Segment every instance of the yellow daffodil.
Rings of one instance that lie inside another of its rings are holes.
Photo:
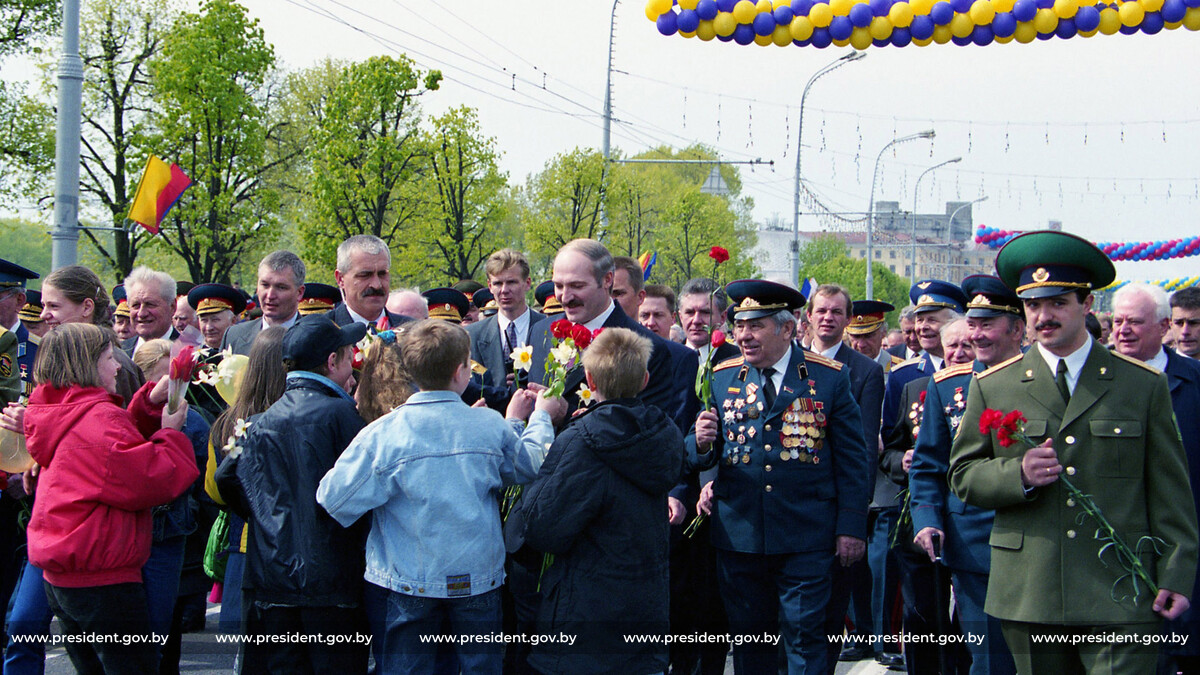
[[[593,400],[593,393],[587,385],[583,383],[578,390],[578,395],[581,406],[588,406]]]

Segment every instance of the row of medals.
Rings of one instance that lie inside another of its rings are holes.
[[[807,410],[794,410],[790,408],[784,412],[780,438],[784,447],[779,456],[781,461],[798,460],[804,463],[820,463],[816,451],[823,447],[825,417],[824,413]],[[733,424],[748,419],[757,419],[764,410],[764,405],[755,392],[750,392],[745,398],[725,399],[725,422],[728,427],[726,435],[727,442],[739,444],[726,450],[725,464],[732,465],[739,463],[749,464],[751,448],[746,446],[747,439],[753,439],[758,430],[753,426],[739,425],[736,432],[732,429]],[[800,405],[799,398],[794,405]]]

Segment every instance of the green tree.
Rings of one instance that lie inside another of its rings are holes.
[[[854,300],[865,299],[866,260],[849,258],[845,254],[825,259],[813,265],[801,267],[803,278],[814,278],[820,283],[834,283],[845,287],[850,293]],[[873,288],[875,299],[887,302],[896,307],[896,311],[888,313],[887,317],[890,325],[896,325],[898,310],[908,304],[908,295],[909,285],[906,279],[899,277],[885,266],[877,264],[872,266],[874,279]]]
[[[825,262],[841,257],[847,257],[849,253],[849,247],[842,239],[832,234],[822,234],[801,246],[798,252],[799,270],[801,280],[815,277],[808,271]]]
[[[346,66],[326,64],[305,77],[294,78],[289,89],[308,104],[303,113],[311,124],[310,170],[306,179],[306,218],[299,224],[308,257],[332,260],[337,245],[350,235],[369,234],[382,238],[392,248],[397,248],[412,235],[411,229],[431,211],[428,187],[420,180],[422,172],[429,169],[429,155],[420,135],[418,97],[439,87],[441,71],[421,72],[407,56],[395,57],[379,56]]]
[[[27,268],[44,276],[51,271],[51,239],[45,227],[36,223],[13,218],[0,219],[0,251],[4,251],[3,257],[7,260]],[[29,284],[29,288],[40,288],[40,281],[34,281]]]
[[[8,200],[35,195],[46,176],[52,175],[55,150],[53,111],[51,107],[28,94],[26,85],[0,81],[0,199]]]
[[[425,178],[432,186],[432,215],[413,242],[417,245],[404,247],[411,262],[423,259],[428,267],[428,256],[436,250],[440,279],[454,280],[475,278],[489,254],[510,242],[509,233],[499,226],[505,219],[507,176],[499,170],[495,139],[482,134],[476,112],[466,106],[454,108],[433,120],[433,129],[422,144],[427,148]],[[422,265],[407,265],[411,270]]]
[[[292,160],[291,156],[268,156],[268,139],[280,131],[267,120],[275,56],[256,20],[250,20],[244,7],[231,0],[207,0],[199,13],[184,13],[163,40],[160,56],[150,65],[157,98],[163,108],[161,123],[165,143],[194,184],[172,211],[162,230],[164,242],[186,261],[190,277],[196,281],[227,281],[242,257],[268,244],[278,233],[276,218],[280,201],[278,192],[263,185],[267,175]]]
[[[0,58],[16,52],[30,50],[35,44],[36,38],[47,35],[59,25],[61,16],[60,3],[53,0],[0,0]]]
[[[604,175],[604,158],[597,150],[577,149],[553,157],[542,172],[531,177],[524,193],[527,243],[534,257],[542,261],[549,261],[561,246],[575,238],[590,238],[603,241],[607,234],[600,219],[600,208]]]

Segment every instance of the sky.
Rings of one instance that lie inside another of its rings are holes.
[[[1153,35],[1076,37],[1028,44],[868,48],[867,57],[825,75],[813,85],[803,112],[803,178],[829,209],[857,218],[868,209],[878,154],[892,139],[933,128],[937,137],[898,144],[882,155],[874,197],[913,210],[915,180],[926,168],[957,156],[963,160],[927,174],[916,197],[918,212],[944,212],[944,202],[988,197],[974,207],[974,223],[1010,230],[1038,229],[1055,219],[1067,230],[1097,242],[1172,239],[1200,234],[1194,218],[1200,202],[1200,88],[1194,85],[1194,65],[1200,58],[1200,35],[1182,28]],[[325,58],[360,60],[376,54],[407,53],[422,69],[438,68],[446,75],[440,90],[423,99],[428,116],[461,104],[478,108],[483,132],[496,138],[511,183],[522,183],[557,154],[579,147],[599,148],[612,3],[589,0],[544,1],[516,0],[244,0],[285,68],[306,68]],[[775,164],[738,165],[758,222],[777,220],[790,228],[802,91],[813,74],[851,48],[763,47],[660,35],[640,2],[617,0],[612,54],[613,148],[628,156],[662,144],[680,148],[699,142],[716,148],[725,162],[761,160]],[[1150,281],[1200,274],[1196,257],[1171,261],[1118,263],[1118,278]],[[800,230],[862,227],[815,215],[804,204]]]

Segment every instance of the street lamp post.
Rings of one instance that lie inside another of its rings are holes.
[[[805,101],[810,89],[817,79],[841,66],[865,58],[866,52],[856,51],[845,55],[826,65],[810,78],[803,91],[800,106],[797,136],[796,168],[795,173],[793,216],[793,236],[791,256],[791,280],[799,286],[799,227],[801,180],[802,134],[803,116]]]
[[[916,225],[918,210],[919,186],[922,179],[928,174],[937,169],[950,164],[960,162],[962,157],[956,157],[952,159],[944,161],[928,168],[918,177],[914,190],[914,204],[912,217],[910,267],[910,285],[916,283]]]
[[[975,204],[988,200],[988,196],[983,196],[961,205],[952,212],[948,220],[948,227],[950,231],[952,231],[954,219],[959,212],[972,206]]]
[[[609,38],[605,93],[603,106],[602,149],[603,162],[602,171],[601,196],[599,206],[601,223],[606,227],[608,223],[608,217],[605,202],[604,187],[609,163],[612,114],[612,106],[611,95],[612,85],[613,47],[615,32],[615,14],[619,0],[614,0],[610,18],[610,34]]]
[[[880,163],[883,155],[888,149],[898,144],[919,139],[931,139],[935,137],[935,131],[931,129],[894,139],[884,146],[878,154],[873,174],[868,213],[866,244],[866,251],[867,261],[865,286],[866,284],[866,299],[873,300],[873,244],[872,240],[875,221],[874,195]]]

